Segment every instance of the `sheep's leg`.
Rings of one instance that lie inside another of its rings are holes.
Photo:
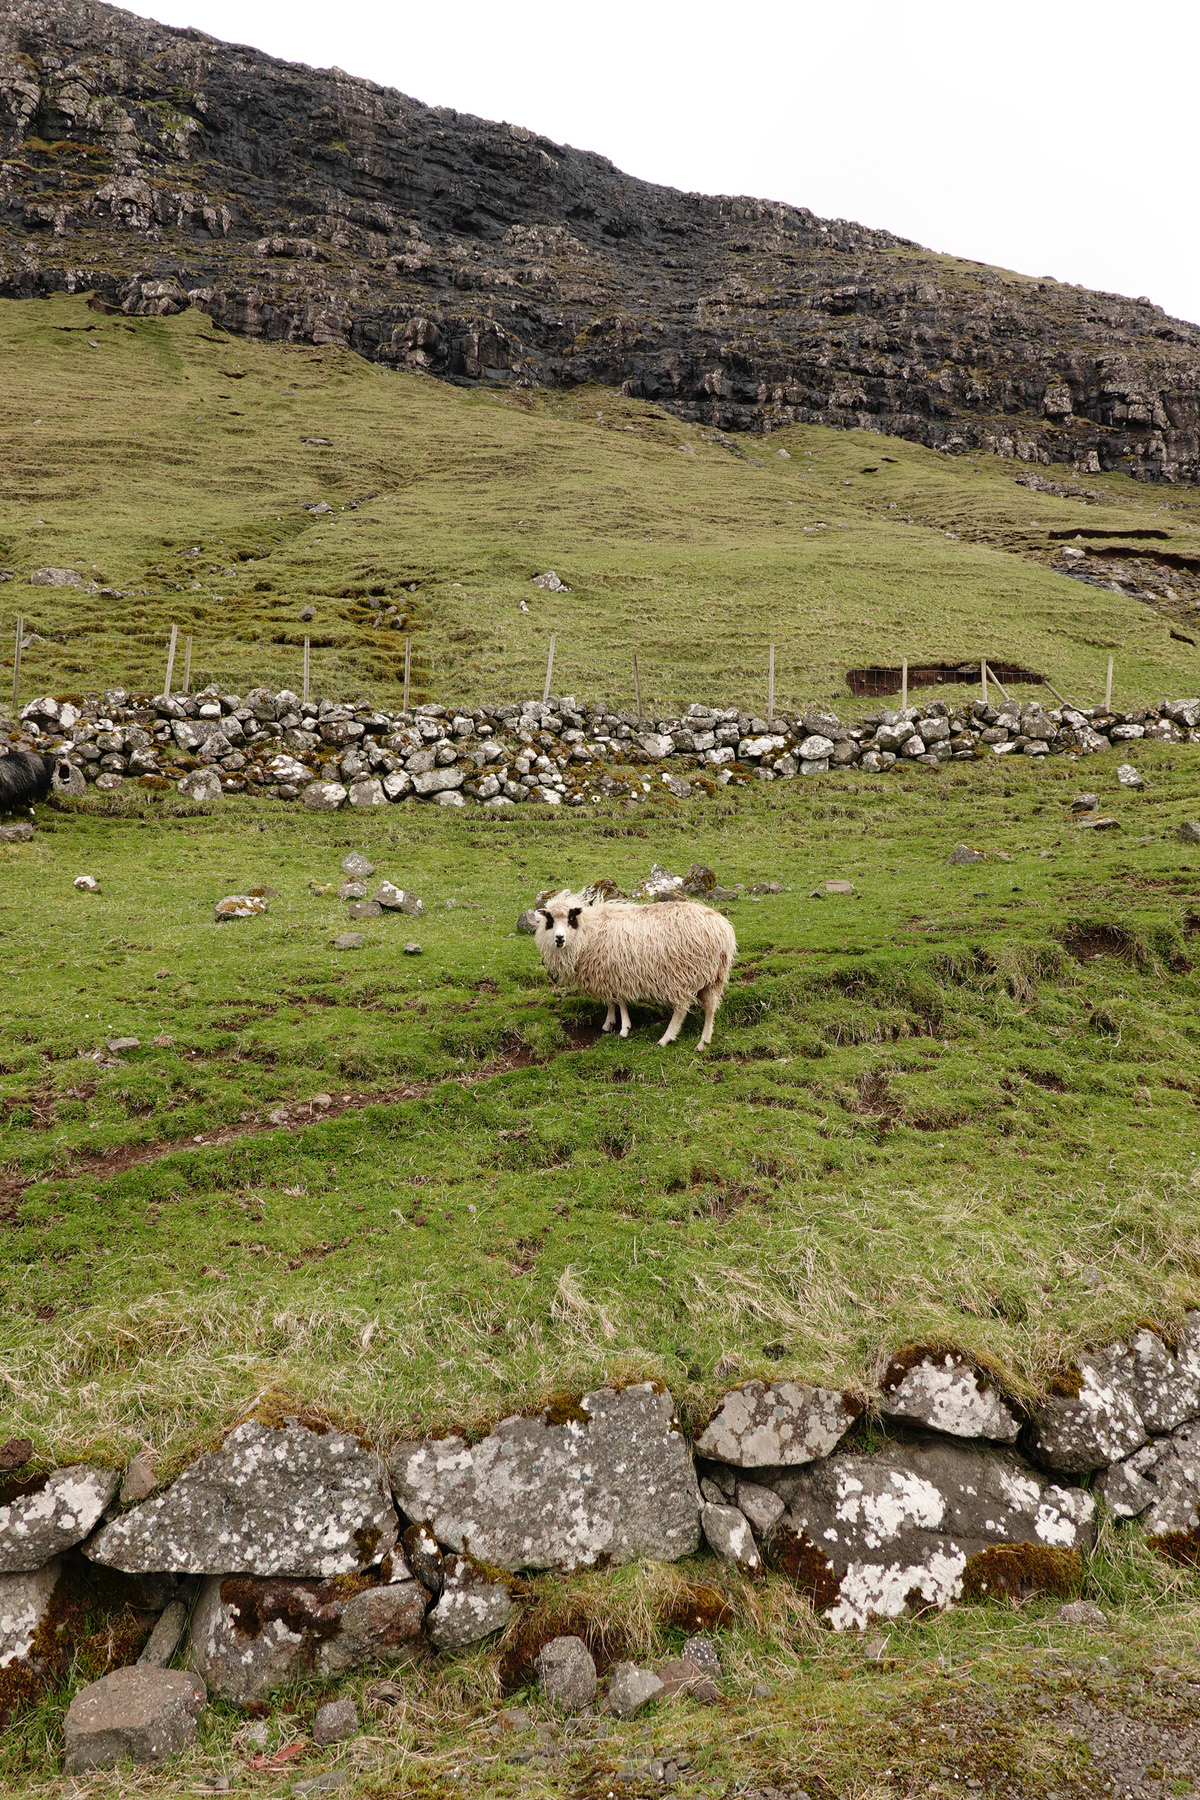
[[[614,1004],[610,1002],[607,1007],[607,1014],[601,1029],[606,1033],[612,1030],[617,1017],[616,1008]]]
[[[665,1047],[675,1040],[686,1018],[689,1008],[689,1002],[685,1001],[675,1006],[672,1017],[662,1038],[658,1041],[660,1047]]]
[[[704,1010],[704,1023],[697,1048],[704,1049],[710,1044],[715,1014],[721,998],[720,989],[714,984],[700,990],[699,998]]]
[[[625,1001],[621,1000],[618,1004],[620,1010],[621,1022],[620,1037],[623,1039],[627,1038],[631,1029],[631,1018]]]

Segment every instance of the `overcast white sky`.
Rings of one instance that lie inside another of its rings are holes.
[[[1197,217],[1196,81],[1200,7],[1188,0],[916,0],[776,0],[719,9],[705,0],[617,0],[573,6],[558,0],[409,5],[347,0],[136,0],[129,10],[318,66],[334,65],[433,103],[527,126],[561,142],[600,152],[631,174],[686,189],[774,198],[897,232],[934,249],[1158,302],[1174,315],[1200,322],[1200,222]]]

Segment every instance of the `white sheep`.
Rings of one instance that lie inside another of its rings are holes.
[[[674,1012],[659,1045],[666,1046],[676,1039],[690,1006],[700,1004],[706,1017],[697,1048],[705,1049],[711,1041],[714,1016],[726,986],[737,948],[733,928],[722,915],[701,904],[679,901],[638,905],[600,900],[590,905],[582,894],[562,891],[539,906],[535,942],[547,971],[584,993],[606,1002],[608,1010],[602,1030],[611,1030],[620,1011],[620,1037],[629,1036],[628,1001],[669,1002]]]

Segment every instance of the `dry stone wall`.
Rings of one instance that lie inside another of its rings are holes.
[[[608,798],[640,800],[662,786],[675,798],[717,793],[723,786],[807,778],[855,770],[876,776],[917,764],[935,771],[942,763],[1063,754],[1078,759],[1114,749],[1127,759],[1144,740],[1200,745],[1200,698],[1175,699],[1123,711],[1003,701],[1000,705],[931,702],[899,711],[880,710],[848,723],[826,710],[767,720],[741,710],[692,704],[683,716],[644,718],[568,695],[467,711],[432,703],[401,712],[328,700],[302,701],[295,692],[254,689],[245,698],[210,687],[196,695],[136,696],[118,688],[77,701],[40,695],[22,708],[19,719],[0,719],[0,749],[36,748],[59,757],[55,786],[67,795],[112,791],[129,782],[207,802],[249,791],[322,811],[416,803],[501,809],[523,804],[584,806]],[[1127,786],[1142,784],[1135,766],[1122,763],[1118,776]],[[1095,805],[1091,825],[1111,824]]]
[[[422,1653],[452,1654],[504,1631],[522,1612],[523,1574],[705,1555],[755,1581],[771,1568],[800,1587],[832,1629],[847,1630],[972,1598],[1077,1593],[1105,1509],[1177,1561],[1200,1558],[1200,1311],[1170,1340],[1146,1327],[1060,1371],[1036,1405],[1022,1408],[963,1353],[944,1346],[903,1350],[889,1363],[867,1419],[861,1398],[788,1380],[752,1380],[726,1394],[689,1444],[671,1394],[658,1382],[602,1388],[548,1411],[505,1419],[475,1444],[455,1435],[396,1444],[386,1456],[353,1436],[296,1420],[242,1423],[166,1487],[127,1504],[117,1497],[122,1471],[83,1465],[33,1475],[17,1468],[0,1501],[0,1711],[28,1699],[65,1666],[64,1599],[74,1565],[141,1582],[144,1631],[159,1620],[141,1656],[76,1696],[67,1728],[68,1760],[78,1769],[126,1754],[151,1762],[188,1740],[205,1693],[245,1706],[310,1671],[330,1678],[351,1667],[399,1665]],[[682,1659],[653,1673],[625,1665],[613,1672],[607,1704],[621,1715],[665,1691],[718,1692],[702,1639]],[[558,1639],[538,1664],[550,1698],[596,1691],[578,1639]],[[188,1673],[155,1683],[174,1657]]]

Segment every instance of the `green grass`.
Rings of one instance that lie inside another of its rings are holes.
[[[548,1390],[627,1372],[663,1375],[695,1415],[722,1384],[717,1364],[870,1388],[881,1355],[912,1337],[953,1338],[996,1360],[1021,1393],[1073,1348],[1150,1315],[1169,1321],[1198,1293],[1196,858],[1173,834],[1195,805],[1189,753],[1145,745],[1145,794],[1126,794],[1100,764],[1122,831],[1082,834],[1066,813],[1082,771],[1064,760],[824,783],[588,816],[318,818],[246,799],[203,817],[125,789],[110,806],[48,816],[34,845],[4,850],[3,1154],[10,1179],[29,1182],[2,1243],[8,1417],[50,1456],[130,1452],[146,1439],[181,1458],[269,1387],[324,1404],[384,1437],[417,1424],[477,1423]],[[631,1041],[572,1045],[600,1016],[586,1001],[554,992],[514,918],[540,888],[610,874],[627,886],[655,860],[682,866],[696,856],[729,882],[779,878],[784,894],[732,905],[741,951],[709,1059],[694,1054],[695,1029],[665,1053],[645,1012]],[[350,845],[425,899],[421,958],[399,954],[412,921],[369,921],[362,952],[332,951],[345,909],[308,887],[332,878]],[[361,1106],[213,1145],[191,1141],[320,1094]],[[268,917],[216,926],[213,902],[258,881],[280,890]],[[952,869],[944,859],[962,838],[1012,858]],[[107,1069],[86,1054],[124,1034],[143,1046]],[[808,897],[830,875],[855,881],[853,900]],[[72,889],[79,872],[100,877],[99,898]]]
[[[555,686],[632,704],[631,652],[638,652],[645,706],[662,709],[700,698],[764,708],[767,645],[776,644],[778,704],[847,698],[845,669],[858,663],[1006,657],[1041,672],[1081,705],[1100,698],[1108,653],[1117,659],[1116,704],[1196,689],[1196,650],[1171,638],[1168,619],[1133,599],[1073,581],[1045,565],[1058,531],[1164,531],[1172,554],[1200,553],[1200,504],[1193,490],[1150,489],[1123,477],[1082,477],[1094,500],[1057,498],[1016,485],[1027,466],[984,455],[955,459],[889,438],[806,428],[729,441],[598,388],[565,395],[458,390],[420,376],[388,373],[347,352],[229,340],[202,314],[135,320],[94,315],[78,297],[0,305],[0,403],[7,419],[5,492],[0,504],[0,561],[19,577],[1,596],[52,641],[25,653],[24,693],[111,684],[161,688],[170,623],[195,638],[194,674],[235,686],[299,684],[303,634],[312,636],[315,690],[395,698],[407,632],[374,626],[370,590],[405,609],[422,697],[476,701],[540,693],[551,631],[557,633]],[[28,587],[27,574],[43,565],[75,567],[109,595]],[[571,585],[569,597],[534,590],[530,577],[551,566]],[[331,517],[302,510],[320,499],[336,508]]]

